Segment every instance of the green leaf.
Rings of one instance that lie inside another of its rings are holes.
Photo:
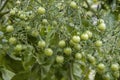
[[[2,78],[5,80],[11,80],[12,78],[12,77],[16,74],[4,68],[0,71],[2,72]]]
[[[76,78],[78,80],[83,76],[81,76],[82,74],[82,69],[80,68],[80,64],[74,63],[73,66],[73,74]]]
[[[21,72],[15,75],[11,80],[28,80],[30,73],[31,72],[28,72],[24,71],[26,72]]]

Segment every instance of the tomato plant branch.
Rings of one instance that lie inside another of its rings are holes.
[[[98,19],[99,17],[99,16],[96,11],[93,10],[87,0],[85,0],[85,4],[86,3],[88,8],[82,7],[85,9],[87,9],[93,12]]]
[[[0,10],[0,12],[3,10],[9,0],[4,0],[6,1],[2,2]]]
[[[4,12],[1,12],[0,14],[0,18],[6,14],[10,12],[8,11]]]

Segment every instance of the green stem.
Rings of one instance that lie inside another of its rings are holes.
[[[69,63],[69,73],[68,71],[69,76],[69,80],[73,80],[73,67],[72,63]]]

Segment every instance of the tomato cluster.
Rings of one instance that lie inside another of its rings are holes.
[[[0,46],[3,50],[0,51],[5,53],[5,55],[12,56],[12,59],[16,60],[19,58],[23,65],[25,70],[27,66],[27,70],[30,71],[35,70],[34,68],[37,64],[38,71],[36,70],[38,73],[41,72],[41,75],[43,75],[42,71],[45,71],[47,73],[42,80],[49,79],[47,78],[51,76],[53,77],[49,80],[59,80],[62,76],[62,80],[74,80],[70,77],[74,75],[75,79],[76,80],[83,79],[87,80],[91,72],[91,71],[95,71],[94,76],[95,80],[99,80],[98,77],[99,75],[101,80],[114,80],[119,78],[120,76],[120,69],[119,49],[116,42],[119,38],[118,35],[113,36],[115,35],[119,29],[119,28],[115,29],[115,33],[113,29],[115,27],[109,27],[113,24],[107,19],[103,17],[108,17],[107,11],[103,16],[99,17],[94,13],[94,9],[86,10],[86,5],[83,0],[83,7],[81,7],[82,3],[81,4],[79,0],[71,1],[65,1],[65,0],[52,2],[51,5],[45,2],[49,0],[44,1],[42,0],[37,0],[37,2],[31,2],[28,7],[24,9],[20,1],[17,1],[16,4],[17,4],[15,8],[10,9],[6,23],[1,23],[0,26],[0,37],[1,43],[0,41]],[[69,74],[70,79],[66,78],[66,74]],[[97,0],[95,0],[92,2],[97,3]],[[35,8],[33,4],[37,4],[37,8],[35,5]],[[113,43],[110,39],[114,39]],[[54,77],[59,77],[56,79],[52,78]],[[92,18],[96,18],[93,21]],[[44,3],[41,5],[42,1]],[[75,78],[78,77],[79,79]],[[107,24],[112,24],[110,25]],[[46,68],[45,70],[43,69]]]

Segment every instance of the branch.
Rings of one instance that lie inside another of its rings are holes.
[[[93,12],[98,19],[100,17],[98,16],[96,11],[93,10],[87,0],[85,0],[86,3],[89,10]]]
[[[1,5],[0,12],[2,11],[9,0],[4,0],[6,1],[3,1]]]
[[[10,12],[8,11],[4,12],[1,12],[0,14],[0,18],[6,14]]]

